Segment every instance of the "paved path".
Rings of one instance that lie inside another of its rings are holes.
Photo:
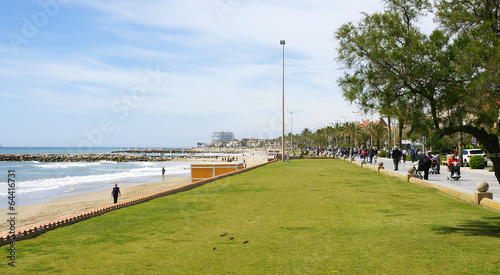
[[[477,169],[471,169],[468,167],[461,167],[461,178],[458,180],[447,180],[447,166],[441,166],[441,174],[429,174],[429,181],[438,184],[473,194],[477,192],[476,185],[479,181],[486,181],[489,185],[489,192],[493,193],[493,199],[500,201],[500,185],[493,172],[488,172],[491,168],[491,163],[489,160],[488,166],[481,170]],[[401,162],[397,172],[404,175],[408,175],[408,169],[414,165],[416,166],[418,162],[412,163],[410,160],[405,163]],[[394,171],[394,167],[392,159],[384,158],[379,158],[378,161],[382,161],[386,170]],[[358,157],[355,161],[361,161]]]

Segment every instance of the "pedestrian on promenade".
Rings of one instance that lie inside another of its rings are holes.
[[[437,174],[440,174],[440,167],[441,157],[439,152],[435,157],[436,158],[436,162]]]
[[[398,165],[400,161],[402,154],[400,150],[399,150],[397,146],[395,146],[393,151],[392,152],[393,161],[394,165],[394,171],[398,171]]]
[[[431,161],[428,156],[427,156],[420,151],[418,154],[418,170],[423,171],[424,173],[424,180],[428,180],[429,170],[431,165]]]
[[[165,179],[165,171],[166,171],[164,167],[162,167],[162,175],[164,181]]]
[[[402,155],[403,163],[405,163],[407,158],[407,153],[408,153],[406,149],[405,148],[402,152]]]
[[[112,191],[111,194],[114,200],[115,205],[116,204],[118,199],[118,196],[121,196],[121,193],[119,188],[117,184],[115,182],[115,186]]]
[[[361,159],[364,160],[366,159],[367,153],[365,149],[363,148],[361,152]]]
[[[417,158],[416,157],[416,152],[414,147],[412,147],[412,149],[410,151],[410,156],[413,164],[415,162]]]

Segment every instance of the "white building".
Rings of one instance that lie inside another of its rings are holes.
[[[235,137],[233,133],[229,131],[216,131],[214,132],[213,132],[210,139],[209,144],[214,144],[217,142],[225,142],[229,143],[231,141],[235,139]]]

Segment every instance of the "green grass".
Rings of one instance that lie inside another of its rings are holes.
[[[0,273],[119,274],[135,273],[152,274],[221,274],[319,274],[330,273],[379,274],[498,274],[500,267],[500,213],[464,202],[435,190],[414,185],[338,160],[295,160],[288,163],[276,163],[242,174],[220,180],[190,191],[162,198],[109,213],[103,216],[44,234],[37,238],[16,243],[17,257],[16,268],[8,267],[6,257],[0,268]],[[3,247],[1,253],[8,254]]]

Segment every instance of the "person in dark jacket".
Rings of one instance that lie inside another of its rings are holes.
[[[398,171],[398,165],[400,161],[402,154],[398,147],[394,147],[394,150],[392,151],[392,155],[394,166],[394,171]]]
[[[429,170],[431,166],[431,162],[429,158],[422,152],[419,152],[418,155],[418,168],[420,171],[424,171],[424,179],[427,180],[428,180]]]
[[[416,152],[414,148],[413,147],[410,151],[410,156],[413,164],[415,162],[417,158],[416,156]]]
[[[374,148],[372,147],[368,149],[369,161],[370,164],[372,164],[373,158],[375,156],[375,152],[376,153]]]
[[[111,194],[114,200],[115,205],[116,204],[118,199],[118,196],[121,196],[121,193],[119,188],[117,184],[115,184],[115,186],[112,191]]]

